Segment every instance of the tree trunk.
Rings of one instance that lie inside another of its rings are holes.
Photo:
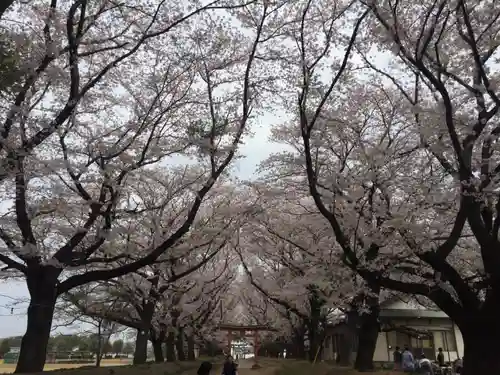
[[[155,339],[151,339],[152,343],[155,361],[155,363],[163,363],[164,361],[163,349],[162,344],[163,344],[162,341]]]
[[[500,374],[500,357],[498,353],[498,347],[495,346],[499,336],[495,334],[494,336],[487,331],[483,331],[483,336],[478,337],[478,340],[465,340],[464,345],[463,368],[462,375]]]
[[[102,356],[103,343],[102,342],[102,320],[99,320],[97,328],[97,352],[95,353],[96,355],[96,367],[100,367]]]
[[[314,328],[309,330],[309,346],[308,359],[311,363],[319,358],[320,358],[321,340],[317,331],[316,327],[312,327]]]
[[[498,353],[498,339],[500,336],[500,322],[493,322],[497,319],[484,319],[484,322],[477,322],[462,331],[464,340],[463,370],[461,375],[500,374],[500,357]]]
[[[193,361],[196,359],[195,350],[195,342],[194,337],[195,336],[191,335],[187,337],[187,357],[188,361]]]
[[[358,343],[358,349],[354,368],[359,371],[364,372],[373,371],[374,369],[373,357],[375,352],[378,335],[380,331],[380,325],[378,321],[379,315],[378,297],[377,301],[373,301],[375,305],[371,307],[371,311],[367,314],[362,314],[360,321],[360,325],[357,331]]]
[[[179,327],[177,333],[176,337],[176,341],[177,357],[179,361],[184,361],[186,360],[186,356],[184,350],[184,329]]]
[[[141,329],[137,330],[135,350],[134,354],[133,363],[134,365],[146,363],[147,359],[147,353],[148,335],[148,331],[145,331]]]
[[[169,362],[175,362],[176,358],[175,351],[175,332],[169,332],[167,336],[166,343],[166,361]]]
[[[358,349],[355,362],[355,369],[361,372],[373,371],[374,369],[373,357],[374,355],[379,332],[379,325],[377,321],[367,321],[362,324],[361,328],[358,333]]]
[[[325,302],[318,292],[316,286],[309,285],[308,287],[310,295],[309,300],[310,312],[310,316],[307,322],[308,335],[309,341],[309,350],[308,357],[309,361],[314,362],[320,358],[324,333],[323,327],[326,323],[323,318],[322,313],[322,309],[324,306]]]
[[[296,332],[293,337],[293,345],[295,350],[296,359],[305,359],[307,358],[307,354],[305,348],[304,341],[304,337],[303,335]]]
[[[495,283],[494,278],[491,282],[491,287],[487,290],[483,303],[478,307],[469,309],[466,305],[462,309],[448,312],[444,311],[450,316],[454,316],[457,324],[462,334],[464,346],[463,363],[462,375],[500,374],[500,357],[498,353],[498,339],[500,336],[500,320],[498,319],[500,315],[500,281]]]
[[[31,298],[27,314],[27,325],[26,332],[22,339],[19,357],[15,373],[26,373],[39,372],[43,371],[46,359],[46,355],[51,329],[57,296],[57,278],[60,273],[59,269],[52,267],[37,268],[28,270],[27,284]]]
[[[140,312],[141,320],[141,329],[138,330],[136,338],[136,345],[133,362],[134,365],[146,363],[147,359],[147,348],[148,338],[151,327],[151,323],[154,312],[154,301],[150,301],[144,304],[143,308]]]
[[[337,363],[341,366],[350,366],[351,364],[352,342],[352,338],[350,334],[343,334],[339,336],[337,354]]]

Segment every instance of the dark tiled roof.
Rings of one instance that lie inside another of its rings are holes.
[[[381,317],[402,318],[448,318],[448,316],[443,312],[439,310],[419,309],[381,309],[380,314]]]

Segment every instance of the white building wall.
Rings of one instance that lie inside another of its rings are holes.
[[[464,344],[463,337],[459,328],[454,323],[453,327],[455,335],[457,351],[460,358],[463,358],[464,354]]]
[[[375,350],[373,360],[376,362],[386,362],[391,361],[391,358],[389,357],[390,349],[388,349],[388,345],[386,332],[379,332],[379,333]]]
[[[446,352],[446,346],[443,342],[441,331],[443,330],[442,327],[436,325],[435,327],[426,327],[427,329],[436,330],[433,332],[434,338],[434,345],[437,357],[437,349],[440,347],[444,349],[445,362],[452,361],[458,358],[462,358],[464,345],[462,335],[458,327],[454,326],[456,351],[451,350]],[[393,352],[395,348],[389,348],[386,332],[380,332],[378,337],[373,359],[376,362],[393,362]],[[332,335],[326,339],[329,340],[328,347],[324,349],[322,357],[323,360],[335,360],[335,354],[333,351]],[[352,352],[352,360],[354,360],[356,356],[356,352]]]
[[[415,301],[411,299],[412,300],[405,301],[401,300],[397,300],[393,302],[388,306],[384,307],[384,309],[405,310],[426,310],[427,308],[421,305]]]
[[[436,350],[436,357],[439,346],[445,350],[446,346],[442,338],[441,331],[447,331],[454,333],[456,351],[444,351],[445,361],[453,361],[458,358],[463,358],[464,346],[463,337],[458,327],[449,320],[443,317],[438,319],[426,318],[401,319],[405,325],[418,329],[426,329],[434,332],[434,346]],[[374,357],[374,362],[393,362],[392,354],[395,348],[389,348],[386,332],[380,332],[377,341]],[[397,300],[383,307],[384,309],[403,310],[427,310],[429,309],[412,299],[407,300],[409,301]],[[323,358],[325,359],[334,357],[334,353],[327,352]],[[354,358],[356,353],[352,353]]]
[[[455,340],[454,344],[448,343],[443,341],[442,331],[437,331],[433,332],[434,347],[436,351],[435,354],[437,359],[438,352],[437,348],[443,348],[443,351],[445,362],[452,362],[457,359],[459,355],[457,350],[447,350],[450,346],[454,347],[458,347],[456,345],[457,341],[455,336],[450,334],[454,331],[450,330],[446,330],[449,334],[449,340]],[[435,328],[438,329],[438,327]]]

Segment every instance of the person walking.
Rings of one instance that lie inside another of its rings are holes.
[[[415,363],[413,354],[411,352],[407,346],[406,345],[402,354],[402,367],[404,372],[409,373],[414,373],[415,369]]]
[[[454,363],[453,366],[455,375],[456,374],[460,374],[462,373],[463,363],[463,357],[461,358],[457,358]]]
[[[422,353],[418,364],[419,372],[420,373],[424,375],[434,375],[434,371],[433,370],[431,361],[427,358],[426,357],[424,353]]]
[[[237,375],[237,366],[233,359],[233,357],[229,355],[229,356],[226,357],[226,361],[224,362],[222,371],[222,375]]]
[[[402,367],[402,354],[399,346],[396,346],[396,347],[393,353],[394,369],[395,371],[399,371]]]
[[[443,350],[440,346],[440,348],[438,348],[438,353],[437,358],[438,366],[441,367],[445,367],[445,360]]]
[[[197,375],[209,375],[211,370],[212,370],[212,365],[210,362],[206,361],[202,362],[197,372]]]

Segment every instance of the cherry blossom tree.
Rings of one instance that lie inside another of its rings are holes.
[[[16,49],[21,57],[20,66],[22,87],[11,103],[5,103],[4,123],[2,127],[2,140],[1,181],[16,173],[18,168],[15,161],[21,156],[25,156],[58,131],[65,122],[70,121],[78,107],[87,107],[88,103],[81,103],[82,99],[98,96],[103,100],[102,85],[116,85],[116,75],[125,82],[135,66],[141,66],[145,59],[156,58],[151,54],[154,43],[166,41],[173,31],[186,25],[191,18],[207,10],[242,6],[240,4],[215,0],[201,7],[196,6],[196,2],[177,3],[156,2],[145,4],[133,1],[129,3],[117,4],[107,0],[92,4],[85,0],[62,4],[56,1],[40,3],[30,2],[21,5],[13,20],[4,20],[6,30],[16,43]],[[15,18],[30,19],[22,28]],[[107,95],[113,96],[116,104],[121,96],[105,90]],[[46,109],[47,102],[51,102],[51,110]]]
[[[497,245],[498,241],[498,197],[496,185],[498,157],[495,150],[499,104],[496,85],[500,73],[494,67],[494,62],[498,57],[497,35],[500,25],[495,16],[498,12],[498,5],[486,8],[479,2],[456,1],[436,4],[424,3],[415,10],[426,18],[420,19],[416,31],[403,37],[409,28],[410,18],[397,19],[396,28],[388,25],[400,15],[400,10],[389,8],[389,14],[375,3],[371,7],[374,23],[389,39],[398,62],[398,69],[381,69],[368,58],[368,63],[376,73],[388,78],[394,90],[398,90],[412,108],[414,127],[422,139],[413,145],[419,149],[412,154],[430,152],[437,162],[440,172],[448,177],[447,196],[441,198],[443,189],[430,191],[430,196],[437,197],[453,209],[443,213],[435,210],[441,221],[448,220],[448,232],[439,234],[440,239],[432,242],[430,246],[423,246],[413,230],[405,231],[404,238],[409,240],[407,246],[416,253],[420,262],[434,274],[433,290],[424,292],[425,282],[406,283],[394,285],[399,290],[428,296],[453,319],[462,332],[465,346],[465,375],[500,369],[500,361],[489,343],[498,335],[500,328],[497,320],[493,318],[500,309]],[[457,264],[457,257],[469,263],[468,268]]]
[[[424,268],[406,247],[399,233],[393,226],[399,223],[386,216],[387,212],[398,214],[407,213],[409,221],[415,221],[415,214],[426,216],[434,207],[425,204],[426,194],[421,191],[424,175],[419,165],[427,168],[429,159],[418,159],[415,154],[407,153],[407,142],[411,140],[404,121],[404,106],[400,107],[402,98],[397,94],[393,95],[382,87],[370,87],[350,84],[349,90],[331,113],[332,119],[323,119],[315,126],[319,133],[313,142],[313,154],[318,156],[315,160],[315,167],[320,169],[318,188],[320,197],[328,211],[334,213],[342,225],[343,232],[363,265],[370,272],[385,272],[397,280],[415,281],[415,277],[423,276],[434,280],[431,270],[423,272]],[[360,347],[355,366],[360,369],[367,369],[373,366],[372,358],[379,330],[378,309],[380,288],[384,286],[370,278],[362,270],[359,274],[366,279],[357,285],[357,291],[350,302],[349,321],[358,327]],[[292,182],[298,183],[307,177],[298,169],[304,161],[302,143],[298,135],[290,144],[297,152],[272,159],[274,171],[271,178],[276,179],[276,172],[294,176]],[[428,238],[437,239],[444,235],[450,221],[447,215],[429,221]],[[454,266],[470,275],[470,262],[474,257],[463,258],[464,252],[458,252],[452,260]],[[383,181],[388,190],[385,195],[378,196],[365,181],[373,175]],[[370,249],[360,246],[366,241],[376,239],[385,245],[383,254],[370,253]],[[441,184],[443,176],[437,173],[425,175],[427,184]],[[276,137],[292,131],[288,125],[277,130]],[[358,273],[360,266],[353,267],[349,259],[344,255],[344,263]],[[376,159],[376,165],[372,160],[374,147],[379,153],[383,149],[383,155]],[[391,211],[381,211],[390,201],[389,197],[397,197],[391,206]],[[396,191],[398,186],[404,187],[404,191]],[[402,178],[401,185],[397,185],[398,178]],[[399,198],[404,194],[408,194],[404,200]],[[467,242],[460,245],[468,249]],[[379,178],[373,171],[382,174]],[[392,101],[384,102],[388,96]],[[369,311],[363,311],[365,307],[369,307]],[[395,137],[388,131],[394,131]],[[296,162],[290,163],[292,157]]]
[[[164,362],[163,345],[166,344],[167,361],[184,360],[194,360],[195,345],[205,338],[203,332],[216,328],[218,321],[214,312],[224,298],[224,293],[231,284],[234,273],[228,270],[229,261],[215,262],[212,258],[211,263],[219,265],[214,268],[207,262],[198,271],[191,273],[189,277],[175,282],[169,282],[162,277],[148,277],[140,272],[131,279],[134,274],[102,284],[98,284],[93,289],[89,284],[79,290],[63,297],[66,302],[60,308],[67,320],[82,314],[92,319],[112,321],[137,330],[134,364],[140,364],[146,362],[148,338],[152,343],[156,362]],[[184,343],[187,339],[188,355],[184,354]],[[142,283],[142,288],[134,287]],[[217,274],[212,273],[217,270]]]
[[[3,2],[0,5],[0,20],[2,17],[12,5],[14,2],[14,0],[7,0]]]
[[[295,358],[306,358],[304,343],[306,328],[301,319],[280,304],[273,302],[269,297],[258,290],[253,286],[248,277],[239,282],[240,298],[241,303],[245,310],[245,315],[248,319],[248,323],[263,326],[271,327],[275,330],[266,332],[266,338],[268,342],[278,342],[284,344],[291,343],[291,345],[286,345],[282,349],[287,348],[288,356]]]
[[[53,326],[53,330],[63,327],[67,328],[80,329],[80,334],[87,336],[91,342],[91,348],[89,348],[96,356],[95,367],[100,367],[102,359],[105,354],[105,346],[109,341],[111,336],[125,330],[127,327],[118,324],[106,318],[106,313],[98,314],[86,314],[80,309],[76,309],[67,301],[63,300],[58,305],[55,312],[55,317]],[[108,299],[106,304],[103,303],[100,307],[101,311],[109,312],[118,307],[116,305],[124,306],[117,297]],[[87,290],[89,294],[95,296],[99,291],[99,287],[95,286],[91,291]],[[82,330],[81,325],[90,326],[91,329]]]
[[[187,338],[188,350],[193,350],[195,344],[203,340],[206,334],[208,339],[211,333],[216,330],[225,314],[214,314],[213,309],[224,309],[223,300],[227,298],[227,294],[235,277],[236,271],[234,260],[231,256],[218,262],[212,262],[198,272],[194,279],[190,280],[184,279],[184,285],[176,285],[176,290],[172,300],[172,306],[169,310],[168,320],[170,321],[169,327],[173,328],[167,335],[167,347],[175,338],[175,344],[178,360],[185,360],[184,343]],[[187,356],[192,358],[195,353],[191,352]]]
[[[191,332],[198,321],[204,317],[207,310],[187,312],[185,318],[184,313],[190,304],[184,300],[195,293],[195,300],[207,303],[204,293],[210,294],[211,301],[216,300],[217,292],[228,285],[232,274],[228,269],[228,254],[226,249],[245,216],[244,212],[234,216],[228,214],[236,212],[237,196],[227,193],[235,190],[217,187],[211,194],[219,194],[217,198],[209,200],[210,205],[204,206],[192,226],[191,231],[169,251],[168,255],[159,257],[155,263],[119,278],[102,283],[87,284],[63,296],[76,310],[88,315],[114,321],[137,330],[134,360],[135,364],[145,363],[147,357],[147,339],[151,339],[157,360],[163,362],[161,346],[168,337],[170,343],[167,360],[176,360],[168,355],[174,352],[174,343],[178,346],[179,359],[183,360],[181,348],[183,348],[184,326]],[[125,231],[126,241],[118,238],[108,244],[113,248],[120,247],[136,249],[130,253],[140,252],[143,247],[150,247],[155,240],[155,233],[168,230],[172,223],[157,221],[154,231],[148,218],[157,220],[158,216],[149,214],[139,221],[134,221],[133,231]],[[225,265],[214,278],[208,279],[219,267],[221,263]],[[148,193],[147,197],[157,204],[159,199]],[[207,284],[218,286],[209,292],[205,289]],[[63,311],[68,311],[68,307],[64,306]],[[219,277],[225,281],[220,284]],[[189,316],[190,322],[184,322]],[[176,333],[177,328],[182,332]],[[97,292],[92,293],[95,287]]]
[[[26,279],[31,298],[27,327],[16,372],[34,372],[42,369],[57,296],[84,284],[119,277],[153,263],[188,233],[209,191],[228,168],[235,155],[262,92],[253,88],[273,73],[259,66],[267,63],[254,60],[258,51],[262,56],[260,35],[272,10],[267,1],[244,4],[216,1],[198,7],[196,2],[164,2],[119,4],[109,1],[94,3],[76,1],[62,4],[53,1],[47,9],[35,3],[21,7],[24,17],[33,21],[26,28],[9,26],[19,34],[19,45],[26,58],[22,63],[23,86],[5,113],[1,145],[0,176],[3,197],[12,204],[2,218],[0,236],[4,246],[0,259],[10,269]],[[142,219],[143,212],[153,210],[170,225],[166,231],[155,231],[151,241],[135,237],[140,249],[115,246],[114,236],[134,236],[134,221]],[[245,24],[245,33],[228,26],[236,16],[230,12],[239,7],[256,16],[254,24]],[[197,165],[177,166],[174,156],[197,160]],[[165,197],[157,202],[144,196],[148,188]]]
[[[243,309],[243,313],[244,319],[247,324],[266,325],[272,322],[273,326],[277,324],[281,323],[278,316],[275,313],[274,307],[266,296],[265,296],[253,287],[248,281],[248,277],[240,277],[237,283],[240,292],[239,301]],[[285,328],[283,331],[286,332]]]
[[[320,39],[316,30],[308,27],[307,19],[323,8],[321,2],[311,1],[293,38],[297,47],[292,53],[298,63],[291,69],[290,90],[299,82],[298,95],[287,103],[295,115],[291,123],[275,133],[275,139],[291,144],[296,150],[274,159],[295,169],[304,168],[307,186],[318,209],[330,225],[336,241],[344,253],[344,263],[360,275],[371,289],[387,288],[406,293],[426,296],[451,317],[461,330],[465,341],[465,374],[475,374],[499,369],[498,357],[493,349],[498,332],[498,278],[496,191],[497,158],[496,153],[498,100],[496,91],[497,71],[494,64],[497,58],[498,11],[493,3],[460,1],[416,2],[406,1],[390,2],[370,1],[355,3],[349,8],[349,28],[334,31],[343,54],[339,58],[328,33]]]
[[[289,314],[294,315],[301,323],[293,326],[298,352],[303,353],[304,336],[306,332],[309,343],[308,359],[312,361],[316,358],[322,346],[329,311],[337,305],[341,305],[346,297],[352,295],[351,271],[340,262],[340,253],[332,244],[333,239],[330,233],[330,228],[318,213],[310,198],[291,188],[279,191],[276,187],[257,184],[253,187],[260,197],[256,211],[251,220],[240,230],[240,254],[243,266],[251,284],[281,311],[286,311],[285,316],[291,323],[293,318]]]

